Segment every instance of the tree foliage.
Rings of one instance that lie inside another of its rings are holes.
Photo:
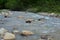
[[[0,0],[0,9],[4,9],[5,7],[6,9],[10,9],[10,10],[27,10],[27,9],[33,9],[31,11],[34,11],[35,10],[36,12],[40,12],[41,11],[41,12],[60,12],[60,0]],[[30,10],[29,11],[30,11]]]

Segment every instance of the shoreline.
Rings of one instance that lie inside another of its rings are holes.
[[[60,14],[50,13],[44,12],[40,12],[36,14],[46,16],[55,17],[60,18]]]

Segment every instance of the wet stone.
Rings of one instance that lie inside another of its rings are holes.
[[[26,22],[26,23],[30,23],[33,22],[29,20],[27,21]]]
[[[42,21],[47,20],[45,18],[42,18],[38,19],[38,21]]]
[[[4,16],[6,18],[9,16]]]
[[[14,40],[15,39],[15,35],[11,33],[7,33],[9,32],[5,33],[4,37],[2,38],[5,40]]]
[[[21,36],[30,36],[34,34],[34,33],[30,31],[25,30],[21,32]]]
[[[38,19],[38,21],[41,21],[41,19]]]
[[[41,39],[47,39],[48,38],[47,35],[41,35]]]

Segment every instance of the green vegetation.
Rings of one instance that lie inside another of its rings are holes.
[[[21,11],[25,11],[28,10],[26,11],[39,12],[53,12],[57,13],[55,12],[60,13],[60,0],[0,0],[0,9],[6,9],[15,10],[19,11],[17,10]]]

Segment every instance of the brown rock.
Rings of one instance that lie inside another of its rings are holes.
[[[5,40],[14,40],[15,39],[15,35],[11,33],[7,33],[9,32],[5,33],[4,37],[2,38]]]
[[[34,33],[30,31],[25,30],[21,32],[21,35],[24,36],[29,36],[34,34]]]

